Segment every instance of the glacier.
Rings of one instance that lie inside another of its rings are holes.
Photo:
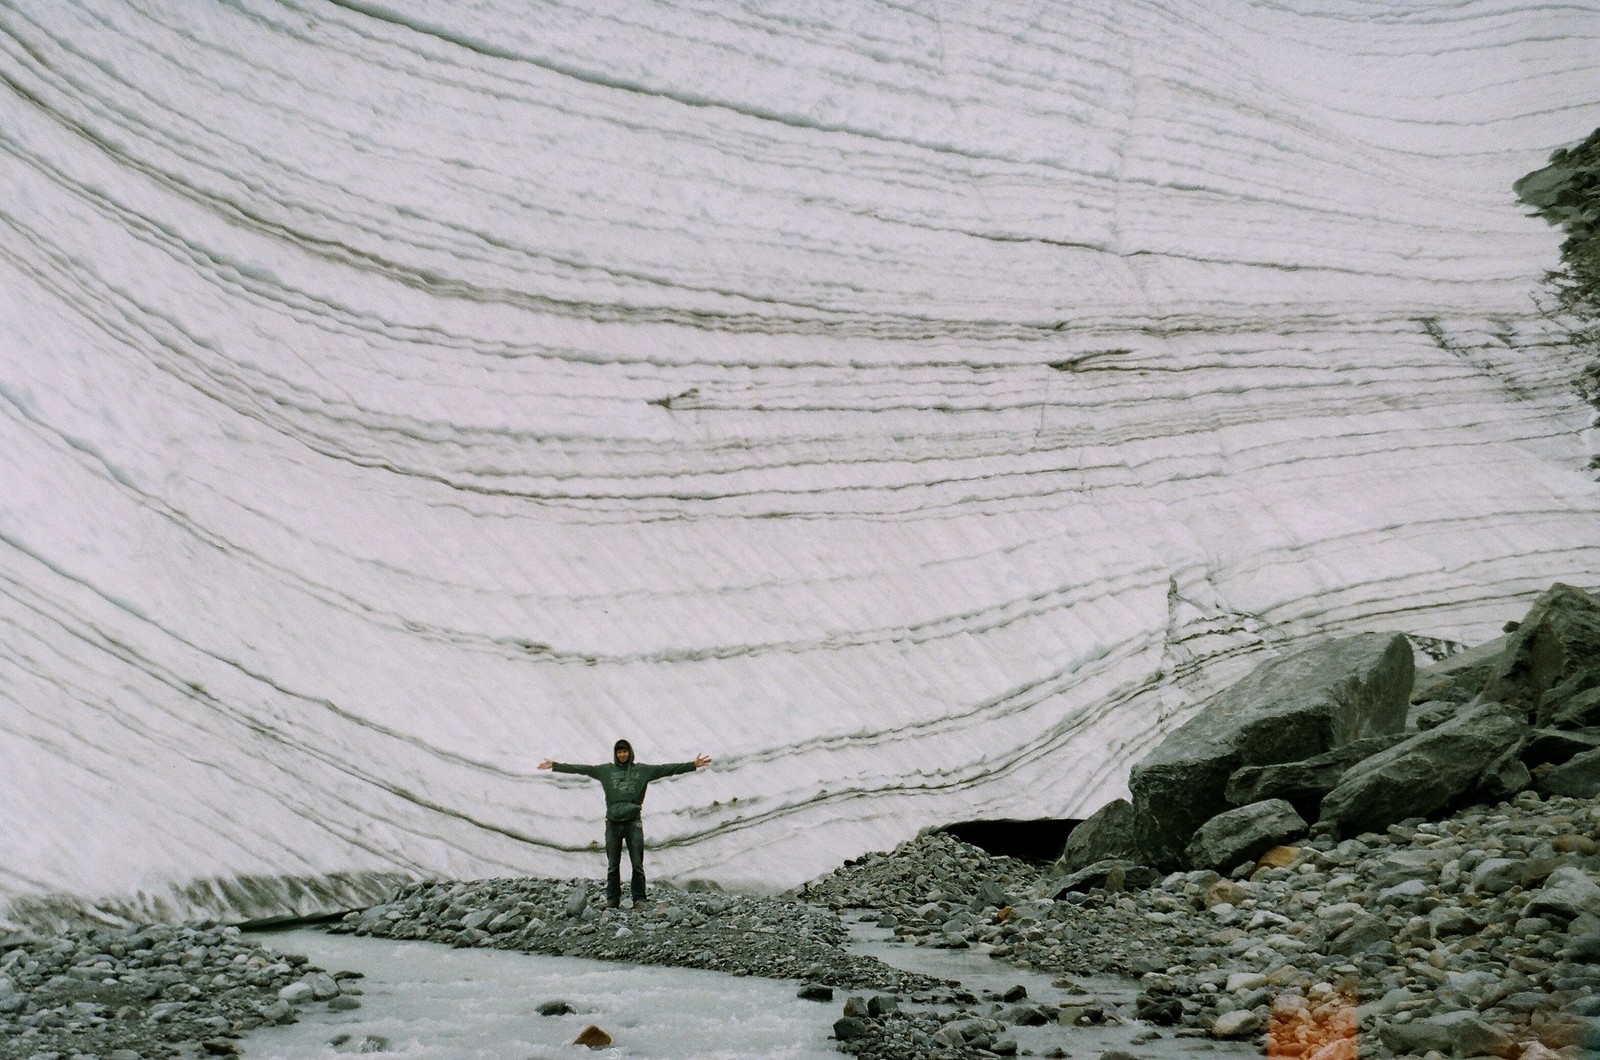
[[[536,771],[539,760],[603,761],[620,735],[648,762],[715,757],[714,768],[656,785],[645,816],[654,878],[780,889],[951,819],[1082,816],[1126,790],[1126,770],[1203,697],[1270,653],[1312,635],[1396,628],[1448,646],[1487,640],[1554,579],[1596,588],[1600,559],[1596,418],[1572,385],[1586,357],[1540,290],[1561,238],[1514,201],[1512,182],[1600,124],[1600,10],[1581,4],[1264,0],[905,3],[247,0],[204,6],[169,0],[4,0],[0,29],[0,926],[296,915],[362,902],[402,877],[598,874],[599,791]]]

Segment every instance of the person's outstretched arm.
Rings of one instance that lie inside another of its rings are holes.
[[[557,773],[577,774],[593,778],[600,767],[592,765],[585,765],[562,763],[547,759],[538,764],[537,768],[541,770],[549,769]]]
[[[694,771],[698,769],[705,768],[712,764],[712,759],[702,754],[692,761],[651,766],[650,779],[677,775]]]

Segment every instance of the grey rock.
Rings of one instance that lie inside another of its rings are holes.
[[[1424,731],[1432,729],[1452,718],[1462,706],[1461,702],[1430,701],[1417,704],[1408,712],[1407,731]]]
[[[869,1025],[865,1019],[854,1016],[845,1016],[836,1021],[833,1025],[834,1037],[840,1041],[850,1041],[864,1037],[868,1033]]]
[[[1120,860],[1109,860],[1100,862],[1055,880],[1051,881],[1051,892],[1058,901],[1073,892],[1084,893],[1096,888],[1111,891],[1143,888],[1151,885],[1159,878],[1159,874],[1148,866]]]
[[[1108,803],[1072,829],[1056,866],[1059,871],[1070,874],[1101,861],[1112,860],[1138,861],[1138,853],[1134,827],[1134,809],[1126,799],[1117,799]]]
[[[1532,608],[1509,639],[1506,648],[1494,665],[1481,695],[1485,699],[1507,703],[1520,710],[1526,718],[1544,723],[1555,704],[1540,705],[1547,693],[1583,670],[1600,665],[1600,601],[1578,588],[1558,582],[1539,596]]]
[[[1473,791],[1483,770],[1501,759],[1506,753],[1519,751],[1528,726],[1497,703],[1486,703],[1467,710],[1437,728],[1416,735],[1355,765],[1323,800],[1319,819],[1343,834],[1379,831],[1408,818],[1429,816]]]
[[[809,983],[801,986],[796,995],[799,999],[823,1002],[833,1001],[834,996],[833,987],[821,984]]]
[[[576,886],[568,896],[564,908],[566,916],[570,918],[579,918],[586,912],[588,904],[588,897],[586,888]]]
[[[361,1001],[354,997],[342,995],[328,1000],[326,1008],[330,1011],[350,1011],[361,1008]]]
[[[1148,994],[1141,994],[1136,1001],[1136,1018],[1158,1026],[1171,1026],[1180,1022],[1183,1016],[1183,1007],[1181,1001],[1175,997],[1155,996]]]
[[[1375,907],[1396,906],[1408,906],[1429,894],[1429,889],[1423,881],[1414,879],[1405,881],[1379,891],[1373,902]]]
[[[1502,801],[1528,788],[1532,783],[1531,772],[1520,757],[1521,747],[1508,750],[1483,770],[1478,776],[1473,794],[1476,799],[1490,803]]]
[[[1546,763],[1559,765],[1584,752],[1600,749],[1600,729],[1576,730],[1564,730],[1548,728],[1540,728],[1532,731],[1523,752],[1523,761],[1531,767]]]
[[[323,973],[313,973],[304,977],[303,981],[311,988],[311,995],[314,1000],[324,1001],[340,996],[341,990],[337,982],[333,977]]]
[[[1262,1027],[1262,1019],[1251,1010],[1243,1009],[1225,1013],[1217,1017],[1211,1028],[1211,1035],[1220,1039],[1235,1039],[1249,1037]]]
[[[1362,914],[1357,916],[1349,926],[1329,940],[1327,947],[1329,953],[1351,956],[1366,952],[1377,946],[1390,943],[1393,933],[1384,918],[1368,914]]]
[[[856,995],[851,995],[845,1001],[843,1007],[843,1015],[847,1017],[864,1017],[868,1015],[868,1006],[865,999]]]
[[[1501,637],[1489,642],[1471,647],[1430,665],[1417,669],[1411,699],[1413,703],[1422,704],[1432,701],[1458,704],[1470,701],[1481,691],[1489,676],[1492,668],[1507,645],[1509,637]]]
[[[1010,904],[1010,900],[1004,889],[998,882],[991,880],[984,880],[979,883],[976,889],[972,905],[980,910],[988,907],[1003,908]]]
[[[1600,795],[1600,748],[1574,755],[1567,761],[1543,774],[1537,782],[1537,789],[1546,794],[1560,795],[1583,799],[1593,799]]]
[[[1185,850],[1185,859],[1191,868],[1225,871],[1243,862],[1252,862],[1272,848],[1304,835],[1308,826],[1291,804],[1281,798],[1249,804],[1217,815],[1201,826]]]
[[[570,1014],[575,1011],[571,1003],[563,999],[554,999],[540,1004],[536,1010],[541,1016],[556,1016]],[[831,990],[828,998],[831,999]]]
[[[1571,865],[1560,867],[1551,872],[1541,888],[1533,892],[1523,912],[1529,916],[1552,914],[1566,921],[1586,913],[1600,915],[1600,888],[1580,869]]]
[[[1228,778],[1243,767],[1297,761],[1364,738],[1403,730],[1414,669],[1410,643],[1399,634],[1367,634],[1351,638],[1319,641],[1286,656],[1265,662],[1245,678],[1209,699],[1194,717],[1166,738],[1132,769],[1130,780],[1137,841],[1143,857],[1164,870],[1175,867],[1182,852],[1200,825],[1230,807],[1225,795]]]
[[[1560,953],[1566,960],[1586,964],[1600,964],[1600,931],[1591,931],[1570,938]]]
[[[147,1016],[147,1021],[151,1023],[160,1023],[169,1021],[185,1009],[187,1003],[181,1002],[163,1002],[152,1006]]]
[[[294,1007],[288,1002],[280,999],[265,1006],[261,1010],[261,1016],[267,1024],[290,1024],[296,1022]]]
[[[1452,1038],[1448,1029],[1424,1020],[1405,1023],[1383,1023],[1378,1026],[1379,1037],[1384,1046],[1398,1056],[1423,1056],[1428,1053],[1452,1054]]]
[[[1562,690],[1558,688],[1546,694],[1542,701],[1548,703],[1548,710],[1541,710],[1541,718],[1547,715],[1552,725],[1578,728],[1600,724],[1600,688],[1590,688],[1564,699],[1557,699]]]
[[[1482,924],[1466,910],[1456,905],[1442,905],[1427,913],[1432,938],[1444,938],[1471,935],[1476,933],[1482,929]]]
[[[1348,768],[1371,755],[1395,745],[1405,738],[1404,733],[1392,733],[1358,740],[1301,761],[1263,766],[1247,766],[1234,772],[1229,778],[1225,791],[1226,800],[1238,806],[1273,799],[1288,801],[1302,817],[1314,817],[1322,798],[1337,785],[1340,778]]]
[[[1440,874],[1441,864],[1438,854],[1425,849],[1403,849],[1386,853],[1371,868],[1371,879],[1374,885],[1381,889],[1409,880],[1436,880]]]
[[[1006,1010],[1002,1016],[1003,1022],[1014,1025],[1025,1026],[1042,1026],[1055,1022],[1055,1017],[1038,1006],[1029,1004],[1017,1004]]]
[[[868,1015],[874,1018],[899,1011],[899,1003],[897,998],[891,995],[884,995],[880,994],[869,997],[867,1005]]]
[[[310,983],[301,980],[281,988],[277,993],[280,999],[291,1004],[298,1004],[310,1001],[313,997],[313,989]]]
[[[1497,858],[1488,858],[1478,864],[1469,875],[1473,892],[1487,894],[1500,894],[1515,886],[1519,886],[1523,883],[1524,865],[1521,859]]]
[[[1514,1059],[1521,1052],[1517,1042],[1507,1034],[1489,1025],[1472,1011],[1455,1011],[1429,1018],[1425,1022],[1444,1031],[1450,1045],[1444,1051],[1455,1057],[1497,1056]]]
[[[514,931],[523,926],[527,922],[514,911],[506,911],[493,916],[484,927],[490,932],[495,934]]]

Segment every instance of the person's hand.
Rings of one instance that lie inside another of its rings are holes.
[[[554,762],[551,760],[547,759],[538,764],[537,768],[541,770],[548,770],[553,768]]]
[[[701,753],[694,761],[694,765],[698,770],[709,766],[712,762],[711,758]]]

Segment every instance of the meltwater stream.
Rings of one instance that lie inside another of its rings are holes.
[[[307,927],[268,932],[264,941],[280,952],[301,954],[329,971],[361,971],[359,1009],[333,1012],[321,1005],[304,1005],[295,1024],[254,1030],[244,1042],[247,1057],[269,1060],[326,1060],[358,1053],[411,1060],[523,1060],[590,1055],[570,1045],[583,1027],[594,1023],[613,1037],[613,1046],[592,1055],[643,1060],[835,1060],[842,1055],[830,1035],[845,993],[826,1004],[797,999],[795,983],[706,971],[556,957],[331,934]],[[1132,981],[1112,978],[1077,979],[1074,986],[1058,986],[1051,977],[990,960],[983,953],[911,946],[894,941],[890,932],[855,923],[850,949],[902,969],[958,981],[981,999],[1021,984],[1035,1002],[1056,1002],[1085,992],[1130,1009],[1127,1023],[1088,1027],[1056,1026],[1008,1028],[1023,1055],[1095,1057],[1112,1048],[1150,1057],[1178,1058],[1201,1052],[1216,1060],[1256,1055],[1252,1045],[1152,1035],[1152,1027],[1131,1020]],[[575,1011],[564,1016],[540,1016],[537,1007],[551,1000],[566,1000]]]
[[[270,934],[264,941],[280,952],[302,954],[329,971],[362,971],[360,1009],[335,1013],[320,1005],[303,1006],[296,1024],[258,1029],[243,1042],[248,1057],[275,1060],[343,1057],[354,1053],[411,1060],[520,1060],[594,1055],[654,1060],[839,1060],[829,1036],[836,1006],[799,1000],[793,983],[705,971],[544,956],[475,948],[455,949],[434,943],[363,938],[300,928]],[[612,1035],[613,1048],[590,1053],[569,1044],[590,1023]],[[543,1002],[560,999],[571,1003],[573,1014],[545,1017],[536,1011]]]

